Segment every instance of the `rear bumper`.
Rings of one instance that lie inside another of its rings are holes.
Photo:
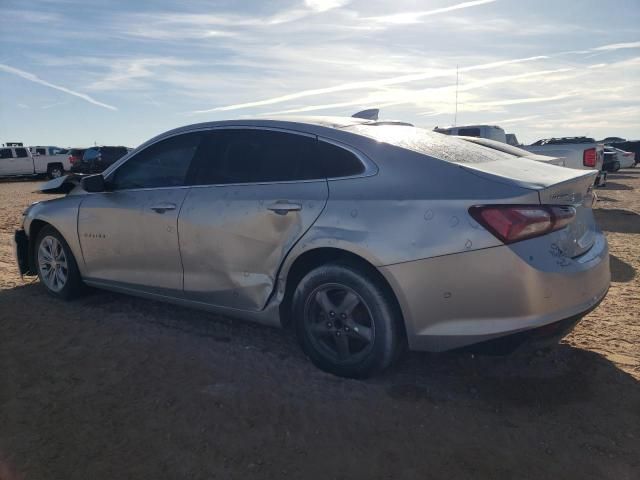
[[[606,239],[602,233],[598,232],[595,243],[589,251],[577,258],[558,257],[558,252],[540,245],[528,249],[525,241],[518,247],[503,246],[381,267],[382,271],[397,295],[404,317],[409,345],[412,350],[439,351],[450,350],[532,330],[571,318],[579,318],[595,307],[605,297],[610,281],[609,257]]]
[[[599,302],[589,309],[583,312],[565,319],[539,327],[481,342],[463,348],[463,350],[477,353],[494,355],[509,354],[524,344],[531,348],[543,348],[556,344],[564,337],[572,331],[582,318],[588,314],[598,306],[604,297]]]

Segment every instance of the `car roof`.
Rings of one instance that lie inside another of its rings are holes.
[[[212,121],[186,125],[164,132],[146,141],[137,148],[143,147],[148,144],[154,143],[160,139],[182,133],[213,128],[226,127],[255,127],[291,130],[310,134],[331,136],[331,130],[340,130],[359,125],[388,125],[389,122],[350,117],[330,116],[275,116],[273,117],[265,117]],[[409,125],[403,122],[390,122],[394,124]]]

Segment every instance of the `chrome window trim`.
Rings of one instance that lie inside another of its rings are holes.
[[[354,147],[339,141],[307,132],[278,127],[247,125],[222,125],[188,129],[168,134],[156,139],[153,143],[147,143],[133,150],[113,164],[103,173],[105,181],[114,175],[121,166],[134,157],[160,142],[181,135],[219,130],[262,130],[293,134],[312,138],[346,150],[353,154],[364,165],[364,171],[356,175],[332,177],[325,177],[314,179],[262,182],[227,183],[217,184],[187,185],[164,187],[150,187],[130,189],[115,190],[111,192],[95,192],[99,193],[108,193],[142,191],[176,188],[198,188],[216,186],[236,186],[308,183],[321,181],[351,179],[372,176],[378,174],[378,167],[371,159]]]

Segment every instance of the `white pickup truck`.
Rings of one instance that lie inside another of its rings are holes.
[[[598,171],[598,175],[596,179],[596,186],[604,186],[606,183],[606,172],[603,171],[604,153],[604,145],[597,143],[594,139],[587,137],[564,137],[540,140],[530,145],[522,145],[521,148],[533,153],[562,159],[563,166],[574,169],[587,170],[594,170]]]
[[[32,154],[29,148],[21,146],[8,146],[6,147],[0,147],[0,177],[25,176],[34,176],[45,175],[51,178],[57,178],[63,175],[65,171],[70,169],[70,163],[65,153],[58,153],[62,150],[55,147],[31,147],[36,154]]]

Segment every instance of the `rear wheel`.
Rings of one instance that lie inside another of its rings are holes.
[[[63,165],[55,164],[54,165],[50,165],[47,170],[47,176],[51,179],[59,178],[60,177],[64,174],[64,170],[62,166]]]
[[[340,376],[361,378],[388,367],[401,350],[401,339],[398,316],[394,304],[380,284],[358,268],[345,265],[330,264],[313,269],[301,280],[293,296],[293,311],[297,337],[304,351],[316,366],[323,370]]]
[[[75,259],[68,245],[60,233],[51,226],[42,228],[37,238],[35,248],[35,260],[39,279],[49,293],[66,300],[72,299],[82,293],[83,285]]]

